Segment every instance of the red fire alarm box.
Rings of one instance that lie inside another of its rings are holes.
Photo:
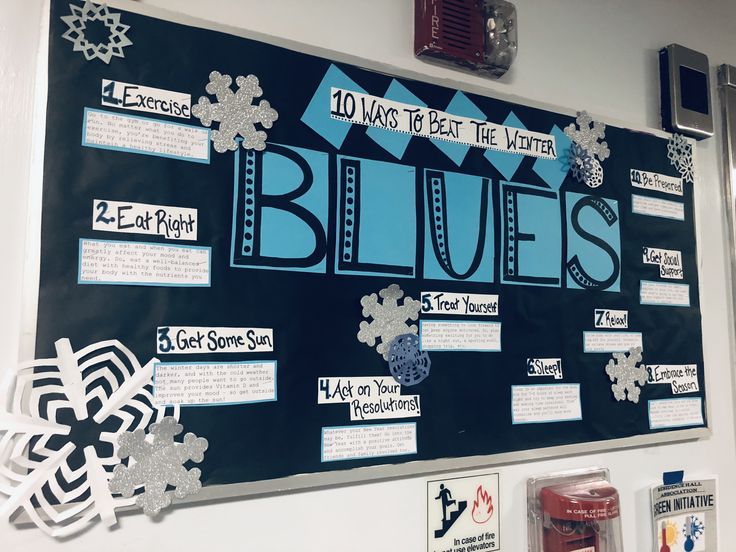
[[[513,4],[505,0],[415,0],[415,53],[418,57],[456,68],[468,70],[488,76],[499,77],[506,73],[515,58],[517,50],[517,33],[516,10]]]
[[[529,494],[529,528],[530,548],[531,552],[621,552],[620,506],[618,492],[608,481],[607,470],[592,469],[564,474],[554,474],[532,479],[528,486]]]

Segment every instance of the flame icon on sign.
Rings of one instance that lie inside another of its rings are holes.
[[[491,517],[494,510],[491,497],[488,492],[484,489],[482,485],[479,485],[476,492],[476,497],[473,503],[472,513],[472,517],[475,523],[480,524],[486,523]]]

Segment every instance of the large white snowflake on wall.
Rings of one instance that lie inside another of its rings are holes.
[[[21,510],[46,533],[55,537],[67,536],[83,529],[88,522],[98,517],[109,527],[116,522],[115,509],[133,504],[136,498],[114,497],[108,487],[114,465],[119,463],[117,438],[121,433],[145,428],[165,415],[165,408],[153,406],[152,379],[155,358],[142,366],[130,350],[116,340],[97,342],[75,352],[68,338],[56,342],[56,358],[37,360],[17,367],[10,385],[8,408],[0,410],[0,494],[7,498],[0,506],[0,518],[8,519]],[[178,419],[179,407],[169,408]]]

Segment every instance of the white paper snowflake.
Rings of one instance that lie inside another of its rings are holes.
[[[130,27],[120,23],[121,14],[110,12],[106,4],[96,5],[92,1],[86,0],[83,6],[68,4],[72,15],[62,16],[61,18],[69,28],[61,37],[75,44],[73,51],[81,51],[87,60],[99,59],[108,65],[113,57],[124,58],[123,48],[133,44],[126,34]],[[104,26],[107,33],[106,42],[99,43],[91,42],[87,36],[89,24]]]
[[[593,157],[597,157],[601,162],[610,156],[610,151],[606,142],[602,141],[605,137],[605,124],[594,120],[586,111],[578,112],[576,120],[577,127],[573,122],[565,128],[564,132],[574,143],[579,145]]]
[[[264,94],[255,75],[239,76],[235,79],[239,90],[233,92],[231,88],[232,78],[213,70],[209,76],[210,81],[206,86],[207,93],[215,95],[218,103],[212,104],[207,96],[200,97],[197,104],[191,110],[204,126],[209,127],[213,121],[219,123],[219,127],[211,133],[215,150],[220,153],[230,150],[235,151],[238,147],[236,139],[240,135],[243,139],[242,144],[244,149],[265,150],[267,133],[256,129],[255,124],[259,123],[263,128],[270,129],[278,117],[277,111],[271,107],[268,101],[262,100],[256,105],[253,100]]]
[[[667,155],[670,162],[678,171],[683,179],[688,182],[694,183],[694,167],[692,153],[692,145],[684,136],[674,133],[668,142],[667,149]]]
[[[118,441],[120,447],[117,455],[122,459],[130,457],[135,461],[126,466],[122,464],[115,466],[109,487],[112,492],[121,494],[127,498],[132,497],[139,486],[144,485],[145,491],[136,497],[136,503],[149,517],[159,513],[161,509],[170,505],[174,497],[181,499],[189,495],[196,494],[201,488],[200,476],[201,472],[198,468],[186,469],[184,465],[187,461],[201,462],[208,447],[208,441],[189,432],[185,435],[182,443],[175,442],[174,437],[183,431],[183,426],[172,417],[166,417],[160,422],[151,424],[148,431],[153,437],[152,441],[147,440],[143,429],[120,435]],[[167,486],[172,486],[175,490],[167,490]]]
[[[584,181],[586,185],[592,188],[596,188],[603,184],[603,171],[601,163],[596,159],[592,159],[592,168],[590,172],[586,177]]]
[[[115,508],[133,505],[134,499],[113,497],[108,487],[114,465],[119,464],[117,434],[143,428],[165,415],[165,409],[153,406],[152,379],[155,357],[142,367],[130,350],[116,340],[97,342],[75,352],[67,338],[55,342],[57,358],[37,360],[20,366],[12,373],[8,387],[9,407],[0,411],[0,494],[7,498],[0,505],[0,519],[8,519],[20,510],[24,510],[32,521],[46,533],[55,537],[63,537],[81,530],[97,516],[109,527],[116,523]],[[169,409],[178,419],[179,407]]]
[[[401,304],[397,303],[404,295],[403,290],[396,284],[392,284],[381,290],[378,295],[374,293],[361,298],[362,313],[365,318],[371,317],[372,321],[361,321],[357,336],[359,341],[376,348],[377,352],[383,355],[384,359],[388,360],[389,349],[392,342],[397,336],[405,334],[418,334],[418,329],[416,325],[407,325],[407,320],[418,320],[421,302],[406,296]],[[380,343],[376,344],[378,338],[380,338]],[[382,301],[378,300],[379,295]]]
[[[613,383],[612,391],[617,401],[628,400],[634,403],[639,403],[640,388],[636,384],[642,386],[646,384],[648,373],[645,365],[636,365],[642,361],[642,351],[641,347],[635,347],[626,352],[619,352],[613,353],[613,359],[610,359],[606,367],[606,372]]]

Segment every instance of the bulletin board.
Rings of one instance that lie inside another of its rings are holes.
[[[45,447],[32,449],[32,460],[72,444],[65,461],[71,469],[85,468],[94,454],[109,479],[118,459],[117,437],[169,416],[208,444],[203,455],[193,453],[205,497],[276,490],[524,458],[532,451],[568,451],[665,441],[702,435],[707,425],[693,194],[692,144],[681,137],[650,134],[606,124],[585,113],[559,113],[380,72],[243,37],[91,3],[51,1],[36,360],[30,375],[32,416],[71,428],[65,434],[38,437]]]

